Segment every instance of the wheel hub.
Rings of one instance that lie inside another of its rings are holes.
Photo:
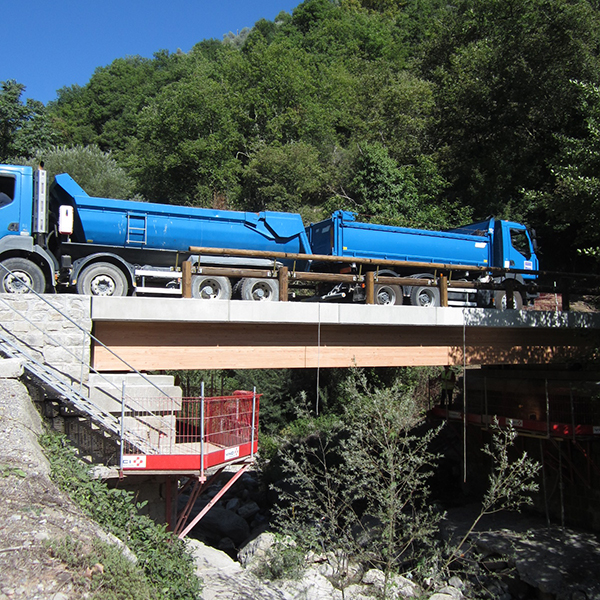
[[[101,275],[94,278],[91,283],[90,286],[92,294],[98,296],[112,296],[115,291],[115,282],[109,277],[105,275]]]
[[[265,287],[259,284],[253,289],[252,295],[255,300],[258,301],[266,300],[268,297],[268,290],[265,289]]]
[[[23,294],[28,293],[33,286],[32,278],[26,273],[22,271],[14,271],[11,273],[6,275],[4,282],[4,286],[7,292],[15,294]]]
[[[377,304],[382,305],[389,305],[395,303],[395,295],[391,289],[387,287],[383,287],[378,290],[377,295]]]
[[[218,291],[212,283],[208,283],[200,289],[200,295],[202,299],[213,299],[218,295]]]

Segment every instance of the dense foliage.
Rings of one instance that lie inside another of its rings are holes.
[[[599,246],[596,166],[599,161],[597,135],[600,26],[600,12],[597,0],[456,0],[451,3],[439,0],[306,0],[292,12],[216,40],[201,40],[188,54],[160,51],[151,59],[127,56],[97,70],[87,85],[60,89],[56,100],[45,107],[33,101],[21,102],[23,86],[13,81],[4,82],[0,91],[0,160],[37,156],[53,146],[94,146],[110,154],[135,182],[133,192],[152,200],[247,210],[273,209],[300,212],[307,221],[319,219],[335,208],[346,208],[386,223],[441,227],[491,215],[514,218],[539,228],[545,268],[566,268],[578,257],[577,248]]]

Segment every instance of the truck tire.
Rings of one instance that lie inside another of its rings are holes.
[[[110,263],[98,262],[85,267],[79,275],[76,286],[77,292],[82,295],[101,296],[126,296],[128,291],[128,283],[125,274],[117,267]]]
[[[192,276],[191,293],[193,298],[208,300],[227,300],[231,299],[232,291],[230,280],[226,277],[216,276],[199,276]]]
[[[44,274],[40,267],[27,259],[16,257],[5,259],[1,264],[5,268],[0,268],[0,292],[4,293],[25,294],[35,292],[40,294],[45,292],[46,282]]]
[[[507,310],[507,305],[506,292],[503,290],[496,290],[494,293],[494,306],[499,310]],[[515,310],[521,310],[523,307],[523,299],[521,293],[517,291],[513,291],[513,302]]]
[[[440,306],[440,293],[438,288],[425,286],[416,286],[411,289],[410,299],[411,305],[431,308]]]
[[[271,279],[246,278],[242,280],[241,289],[241,300],[260,301],[279,301],[279,281]]]
[[[402,287],[398,285],[376,284],[374,288],[375,304],[378,305],[403,305],[403,294]]]

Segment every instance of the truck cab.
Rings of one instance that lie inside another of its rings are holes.
[[[493,262],[494,266],[507,269],[514,269],[526,271],[532,271],[532,274],[524,273],[520,274],[523,280],[535,280],[537,276],[534,272],[539,270],[539,263],[535,251],[535,246],[534,239],[524,225],[518,223],[507,221],[496,221],[495,224],[493,251],[494,251],[494,258]]]
[[[3,240],[6,236],[31,235],[33,200],[33,173],[31,167],[24,167],[1,165],[0,170],[0,239]]]
[[[19,293],[26,293],[31,290],[42,293],[53,287],[55,273],[58,266],[56,259],[46,248],[47,236],[47,216],[46,173],[42,170],[35,170],[28,166],[0,165],[0,292]]]

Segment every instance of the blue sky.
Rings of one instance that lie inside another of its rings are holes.
[[[12,79],[27,86],[23,99],[29,97],[46,103],[56,98],[56,90],[73,84],[86,85],[96,68],[108,65],[117,58],[134,55],[150,58],[162,48],[174,53],[179,49],[186,52],[202,39],[219,38],[230,31],[235,33],[263,18],[273,20],[282,10],[290,13],[302,0],[155,0],[32,0],[22,3],[15,0],[8,0],[2,3],[2,32],[0,36],[0,81]]]

